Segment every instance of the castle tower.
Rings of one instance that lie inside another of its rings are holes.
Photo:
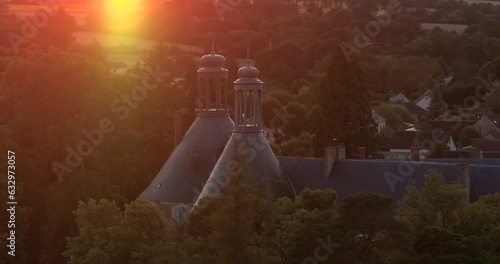
[[[215,53],[212,47],[212,52],[201,57],[199,62],[198,79],[198,98],[197,117],[191,126],[149,186],[141,193],[140,198],[155,202],[164,212],[175,220],[182,220],[184,212],[188,212],[202,189],[202,184],[206,182],[231,134],[234,124],[229,115],[227,105],[227,83],[228,71],[224,68],[225,58],[221,55]]]
[[[253,186],[263,182],[270,188],[271,194],[275,199],[285,196],[294,197],[295,193],[291,184],[281,170],[279,162],[273,152],[264,136],[262,129],[262,90],[263,82],[258,79],[259,70],[252,66],[249,59],[246,64],[238,70],[239,79],[234,82],[235,98],[234,117],[235,125],[233,133],[226,146],[222,154],[214,168],[199,197],[197,203],[203,198],[209,196],[217,194],[232,178],[243,170],[245,170],[247,179]]]

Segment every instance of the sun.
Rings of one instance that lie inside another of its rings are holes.
[[[105,0],[105,25],[107,30],[114,33],[131,33],[137,30],[137,28],[141,19],[142,0]]]

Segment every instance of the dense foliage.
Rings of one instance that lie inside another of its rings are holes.
[[[347,60],[338,45],[344,43],[356,47],[356,37],[374,17],[372,13],[386,9],[389,1],[376,0],[336,1],[308,1],[300,8],[295,1],[254,0],[252,4],[242,1],[220,14],[210,0],[171,0],[148,9],[141,36],[160,41],[152,50],[129,49],[143,58],[127,75],[112,75],[108,66],[108,51],[95,42],[89,45],[74,43],[73,32],[77,30],[102,31],[102,11],[97,7],[89,13],[85,25],[78,25],[62,8],[32,38],[15,48],[7,36],[23,35],[23,23],[16,23],[5,2],[0,2],[0,158],[5,161],[4,149],[15,150],[20,160],[18,185],[19,189],[19,261],[26,263],[142,263],[151,262],[200,263],[226,260],[229,254],[249,263],[275,263],[285,259],[290,263],[300,263],[313,254],[318,238],[330,233],[344,253],[330,255],[330,260],[345,263],[395,263],[409,258],[424,263],[494,263],[498,255],[498,196],[486,197],[471,205],[452,207],[445,214],[428,196],[425,200],[417,188],[411,189],[396,218],[389,198],[373,194],[364,194],[348,199],[337,209],[335,192],[308,190],[294,201],[284,199],[272,204],[261,201],[257,195],[243,195],[241,202],[249,211],[233,208],[235,196],[223,196],[221,207],[242,219],[235,223],[217,208],[206,208],[207,219],[193,215],[187,223],[173,229],[164,226],[156,209],[143,202],[132,202],[149,183],[173,149],[173,116],[175,111],[184,109],[183,129],[193,121],[196,96],[196,59],[201,52],[181,50],[165,43],[189,44],[209,49],[212,34],[217,52],[226,56],[230,82],[235,81],[238,64],[246,56],[247,42],[265,85],[263,105],[265,126],[271,127],[275,116],[288,116],[288,120],[278,122],[273,150],[284,155],[310,156],[326,145],[346,144],[349,157],[356,157],[355,148],[364,145],[373,156],[384,141],[375,137],[370,116],[372,108],[384,114],[391,129],[398,130],[406,123],[416,121],[401,108],[386,106],[387,99],[402,90],[412,99],[437,86],[448,105],[463,106],[465,97],[476,96],[476,88],[483,80],[494,81],[500,76],[500,11],[498,5],[460,1],[401,1],[404,10],[390,19],[391,23],[385,26]],[[476,107],[488,107],[500,114],[500,90],[496,88]],[[439,28],[425,29],[422,23],[449,23],[467,25],[465,31],[449,31]],[[138,220],[157,231],[140,236]],[[462,143],[466,145],[475,134],[467,129]],[[97,226],[95,213],[107,221],[106,225]],[[461,192],[442,188],[453,198]],[[148,87],[144,99],[136,87]],[[107,248],[109,241],[117,242],[116,248]],[[185,83],[173,82],[176,77],[185,78]],[[464,248],[469,249],[461,254],[453,253]],[[444,84],[443,79],[451,76],[451,81]],[[149,219],[140,218],[143,212]]]
[[[441,175],[429,170],[422,189],[410,184],[401,206],[395,211],[392,197],[370,193],[362,193],[345,198],[340,205],[335,190],[316,190],[306,189],[292,201],[287,197],[272,203],[267,200],[264,187],[252,188],[245,184],[244,175],[237,176],[219,195],[208,198],[195,208],[186,220],[173,226],[161,220],[161,211],[149,202],[135,201],[126,206],[123,212],[114,204],[108,200],[81,202],[75,214],[81,234],[68,240],[68,249],[64,254],[70,258],[70,263],[211,263],[320,263],[443,263],[498,263],[500,246],[499,195],[488,195],[473,203],[464,203],[465,189],[457,184],[445,184]]]

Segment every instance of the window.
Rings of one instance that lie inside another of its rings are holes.
[[[187,215],[190,209],[188,206],[182,205],[174,205],[172,208],[172,219],[177,223],[183,220]]]

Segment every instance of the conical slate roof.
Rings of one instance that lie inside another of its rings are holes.
[[[180,203],[193,203],[202,189],[202,184],[206,182],[215,164],[217,156],[225,145],[233,129],[234,124],[226,111],[215,111],[199,114],[186,134],[149,186],[143,191],[140,197],[147,200],[159,202]]]
[[[257,132],[243,133],[235,132],[229,140],[222,154],[214,168],[196,203],[198,203],[202,198],[218,194],[229,182],[231,178],[236,176],[240,173],[246,174],[247,180],[252,185],[257,186],[262,182],[268,185],[271,192],[272,198],[277,199],[285,196],[290,197],[295,197],[295,192],[289,180],[282,172],[279,161],[274,154],[262,132]]]

